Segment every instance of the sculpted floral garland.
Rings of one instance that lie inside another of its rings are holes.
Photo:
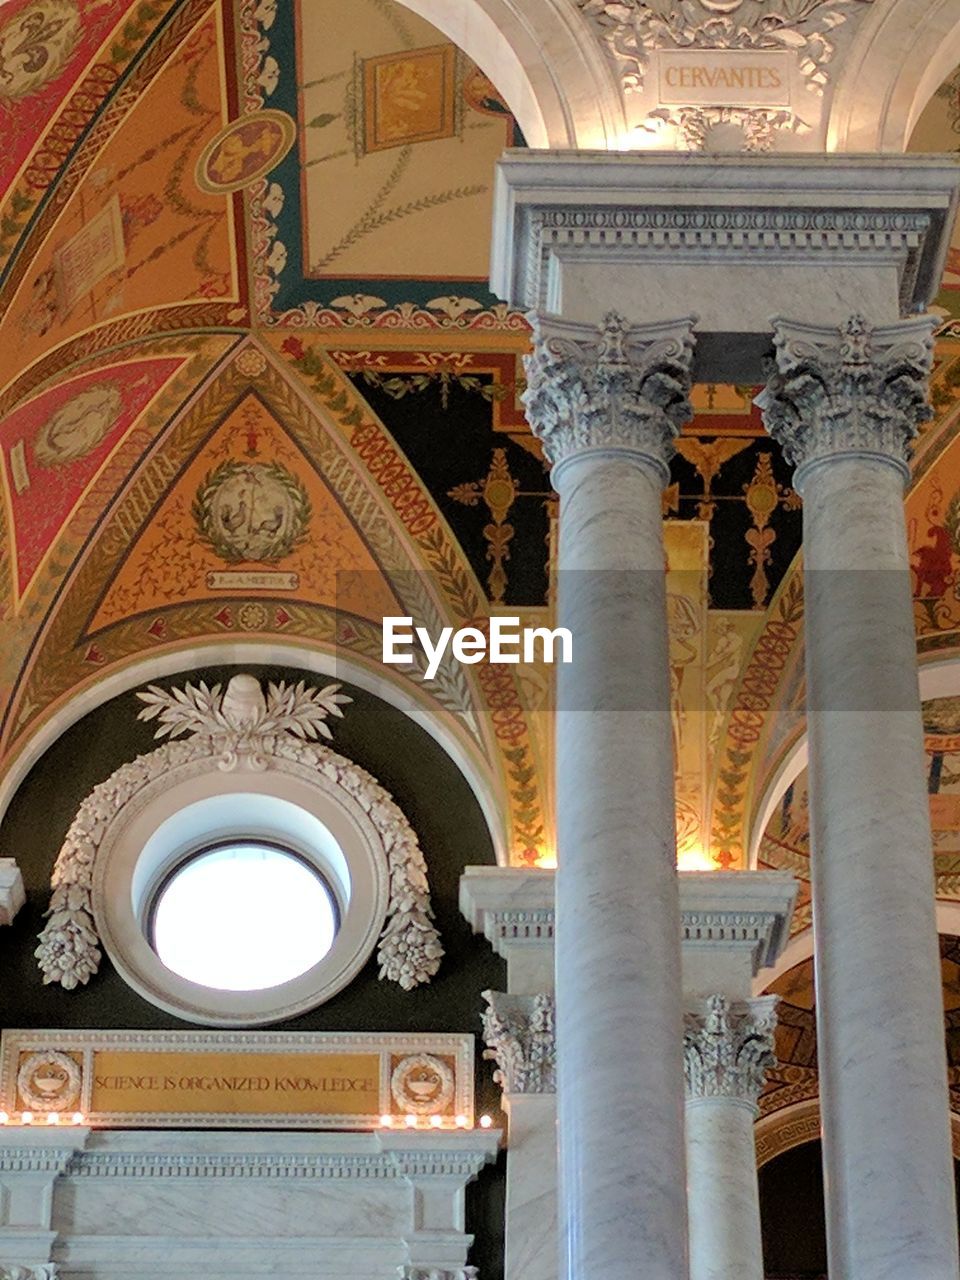
[[[221,686],[191,685],[168,692],[154,686],[137,695],[146,705],[138,718],[158,720],[157,738],[189,736],[188,741],[168,742],[118,769],[85,799],[65,838],[52,875],[53,895],[36,954],[46,984],[56,982],[69,990],[86,983],[99,967],[101,956],[91,897],[95,860],[110,825],[130,801],[147,786],[181,766],[208,760],[227,773],[242,765],[260,772],[289,762],[312,770],[345,791],[361,806],[377,833],[389,871],[390,889],[387,918],[379,944],[380,978],[397,982],[405,991],[427,982],[437,971],[444,951],[433,918],[425,862],[414,831],[387,791],[364,769],[315,740],[333,737],[325,719],[330,715],[343,716],[339,705],[351,701],[335,684],[320,690],[298,685],[269,684],[266,698],[252,675],[235,676],[221,695]]]

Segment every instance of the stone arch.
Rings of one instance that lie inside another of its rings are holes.
[[[273,638],[270,642],[203,640],[144,656],[103,675],[73,693],[53,714],[32,728],[0,780],[0,819],[31,768],[66,730],[89,712],[121,694],[144,686],[161,677],[177,674],[203,665],[260,664],[286,664],[346,682],[368,691],[403,713],[433,737],[461,772],[476,797],[486,821],[499,865],[510,864],[505,818],[506,805],[493,771],[434,701],[419,697],[406,682],[391,677],[379,663],[366,665],[341,651]]]
[[[798,778],[808,765],[808,739],[805,727],[802,734],[794,741],[783,757],[777,770],[768,778],[755,807],[747,847],[747,867],[757,869],[759,848],[770,817],[792,783]],[[921,701],[960,695],[960,656],[937,654],[919,666],[918,676]]]
[[[960,13],[954,0],[876,0],[842,66],[831,108],[827,134],[827,151],[903,153],[923,108],[947,76],[960,62]]]
[[[612,68],[584,20],[568,0],[431,0],[399,0],[404,5],[434,25],[460,47],[488,74],[508,101],[531,148],[622,149],[626,126],[622,99]]]

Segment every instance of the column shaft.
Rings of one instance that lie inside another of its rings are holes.
[[[690,1280],[762,1280],[764,1276],[754,1132],[754,1107],[718,1098],[689,1101],[686,1110],[690,1256]]]
[[[646,1280],[687,1280],[686,1250],[680,925],[675,849],[674,780],[661,496],[676,432],[690,414],[691,320],[641,328],[611,314],[598,329],[547,318],[537,322],[526,400],[529,420],[545,445],[560,498],[558,620],[573,636],[573,664],[558,667],[556,953],[561,1280],[621,1280],[638,1273]]]
[[[562,474],[558,618],[574,637],[575,663],[558,669],[557,782],[558,845],[556,966],[561,1197],[567,1280],[621,1280],[639,1267],[646,1280],[677,1280],[685,1275],[685,1235],[679,898],[675,868],[675,823],[660,476],[652,467],[616,457],[572,461]]]
[[[914,628],[900,474],[885,462],[850,458],[825,463],[810,471],[805,486],[806,628],[818,1036],[831,1268],[846,1279],[957,1280],[956,1212],[948,1118],[942,995],[934,903],[933,857],[923,753]]]
[[[819,1069],[823,1122],[830,1275],[846,1280],[958,1280],[957,1222],[949,1131],[943,1013],[935,913],[933,859],[923,754],[916,649],[903,504],[909,440],[929,413],[926,395],[932,348],[929,318],[873,329],[858,316],[837,332],[780,323],[776,335],[778,372],[761,399],[769,427],[799,466],[796,482],[804,497],[807,694]]]

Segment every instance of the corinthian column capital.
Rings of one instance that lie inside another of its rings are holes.
[[[719,994],[714,994],[688,1009],[685,1014],[684,1049],[687,1101],[720,1098],[755,1106],[764,1084],[766,1070],[776,1062],[773,1050],[778,998],[774,996],[734,1002]]]
[[[824,328],[778,320],[774,323],[775,369],[765,390],[757,398],[768,432],[780,442],[788,459],[798,465],[796,484],[799,490],[806,468],[839,456],[864,456],[891,463],[908,479],[909,446],[920,425],[933,415],[928,400],[928,382],[933,353],[933,317],[925,316],[887,326],[873,327],[859,314],[838,328]]]
[[[610,312],[599,327],[542,316],[533,317],[533,353],[525,359],[529,387],[524,396],[527,417],[556,473],[566,461],[587,451],[628,453],[647,459],[668,479],[674,439],[692,414],[689,397],[694,346],[694,317],[646,326],[633,326],[620,313]]]
[[[507,1094],[547,1094],[556,1092],[555,1000],[550,994],[518,995],[487,991],[482,994],[490,1007],[483,1014],[484,1037],[488,1046],[484,1053],[485,1058],[495,1061],[498,1066],[493,1076]]]

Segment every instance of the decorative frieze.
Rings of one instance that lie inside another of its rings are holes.
[[[43,1263],[38,1265],[28,1266],[8,1266],[0,1265],[0,1280],[55,1280],[59,1273],[56,1263]]]
[[[909,479],[909,447],[920,426],[934,415],[928,399],[928,385],[933,356],[934,317],[925,316],[878,328],[856,314],[842,326],[832,329],[780,320],[775,323],[775,370],[757,401],[769,433],[781,443],[786,457],[798,467],[795,483],[799,490],[805,468],[841,455],[879,458],[896,466]]]
[[[483,1014],[484,1037],[488,1046],[483,1057],[496,1062],[495,1080],[501,1085],[505,1094],[547,1094],[556,1092],[555,1000],[551,994],[517,995],[486,991],[482,994],[490,1007]]]
[[[586,451],[628,452],[648,459],[668,481],[674,439],[693,414],[689,399],[694,342],[694,317],[650,326],[634,326],[620,313],[610,312],[598,328],[541,316],[533,317],[534,351],[526,360],[528,388],[523,398],[529,423],[542,442],[548,459],[556,467]]]
[[[640,126],[655,134],[667,126],[678,127],[690,149],[703,149],[705,138],[683,126],[690,111],[675,111],[671,106],[738,108],[747,150],[761,150],[770,144],[757,141],[769,130],[810,133],[811,121],[819,115],[818,101],[824,94],[841,35],[874,0],[806,0],[802,5],[789,0],[688,0],[668,6],[643,0],[573,0],[606,50],[625,94],[640,98],[647,113]],[[707,125],[728,122],[707,119]]]
[[[684,1049],[687,1101],[717,1098],[741,1101],[755,1107],[764,1084],[766,1071],[775,1064],[774,1045],[778,997],[767,997],[735,1002],[720,994],[713,994],[686,1011],[684,1022]]]

